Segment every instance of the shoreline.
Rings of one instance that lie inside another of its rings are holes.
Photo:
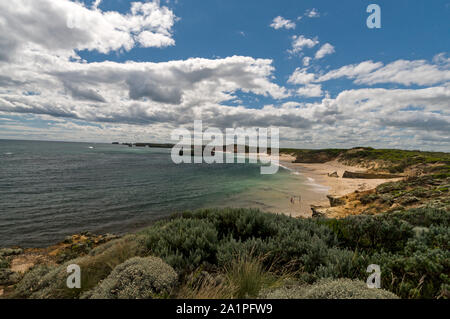
[[[326,208],[331,207],[327,195],[335,197],[342,197],[357,191],[361,192],[370,190],[375,188],[379,185],[387,182],[400,180],[403,178],[377,179],[342,178],[344,171],[363,172],[367,170],[361,167],[344,165],[336,160],[323,163],[293,163],[296,157],[286,154],[280,154],[280,166],[284,167],[293,172],[301,175],[310,181],[311,185],[323,190],[325,192],[318,192],[324,194],[321,199],[312,199],[306,198],[302,200],[303,206],[308,206],[308,216],[304,216],[306,213],[303,209],[302,214],[294,217],[312,217],[311,205]],[[328,174],[336,172],[339,177],[330,177]]]

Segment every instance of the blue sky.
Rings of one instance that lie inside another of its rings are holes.
[[[15,4],[0,4],[0,18],[7,21],[0,36],[0,99],[0,138],[11,138],[94,141],[130,140],[169,141],[171,129],[191,126],[194,119],[202,119],[209,126],[227,127],[244,126],[280,126],[281,145],[299,147],[350,147],[358,145],[449,150],[450,98],[450,61],[448,54],[450,43],[450,2],[446,0],[422,1],[254,1],[186,0],[153,2],[130,11],[132,4],[125,0],[84,1],[77,3],[66,0],[20,0]],[[366,25],[367,5],[377,3],[381,9],[381,29],[369,29]],[[30,17],[20,15],[19,8],[29,8]],[[323,48],[327,52],[319,58],[317,54]],[[275,27],[276,20],[285,26]]]

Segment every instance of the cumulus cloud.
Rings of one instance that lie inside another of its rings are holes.
[[[316,80],[316,75],[313,73],[308,73],[308,69],[306,68],[297,68],[289,78],[287,83],[296,84],[307,84]]]
[[[296,91],[297,95],[307,97],[319,97],[323,95],[323,92],[320,84],[307,84],[306,86],[302,87],[301,87]]]
[[[237,56],[221,59],[192,59],[159,63],[146,63],[130,62],[122,64],[113,62],[81,63],[61,60],[39,66],[31,64],[26,72],[20,71],[21,75],[29,81],[21,85],[16,85],[14,89],[0,95],[0,110],[10,112],[44,114],[55,116],[97,121],[130,123],[177,122],[180,114],[191,120],[205,112],[211,112],[212,108],[223,108],[220,104],[234,99],[237,91],[281,99],[289,96],[287,90],[270,81],[274,69],[271,60]],[[0,70],[5,70],[9,74],[16,75],[18,68],[9,64],[0,66]],[[39,96],[23,95],[24,91],[39,91]]]
[[[320,13],[319,12],[316,8],[314,8],[306,10],[305,15],[306,16],[310,18],[316,18],[320,17]]]
[[[305,48],[311,48],[317,45],[319,42],[316,37],[312,39],[302,36],[304,35],[300,35],[298,36],[294,35],[292,38],[292,48],[288,51],[292,54],[298,53],[302,51]]]
[[[57,1],[43,0],[19,0],[14,3],[0,2],[0,23],[5,31],[0,34],[0,83],[0,111],[9,113],[32,114],[106,123],[142,124],[169,123],[184,124],[202,116],[216,118],[223,112],[223,118],[238,120],[240,113],[235,114],[236,110],[245,108],[240,106],[228,107],[222,104],[236,99],[236,92],[272,97],[277,100],[288,97],[289,93],[285,88],[274,83],[272,60],[238,56],[219,59],[209,59],[195,58],[157,63],[143,62],[118,63],[109,61],[90,63],[81,60],[77,54],[77,50],[93,50],[104,53],[130,49],[136,46],[161,47],[174,44],[171,31],[176,18],[172,11],[156,2],[132,2],[129,13],[103,12],[98,7],[101,2],[97,1],[89,8],[80,3],[64,0]],[[248,120],[263,121],[267,116],[259,117],[253,114]],[[249,114],[254,111],[240,111]]]
[[[282,28],[289,29],[293,29],[296,27],[296,23],[288,19],[286,19],[280,16],[276,16],[278,17],[275,17],[270,25],[270,27],[271,27],[277,30]]]
[[[19,121],[0,120],[0,136],[4,138],[33,136],[42,139],[126,140],[167,141],[171,130],[181,126],[190,127],[195,119],[202,119],[205,126],[228,127],[239,126],[280,127],[282,142],[296,142],[296,147],[344,147],[358,145],[370,145],[376,147],[416,147],[424,145],[436,149],[448,149],[450,141],[438,137],[447,134],[450,121],[450,96],[449,71],[450,61],[445,54],[437,54],[431,62],[399,60],[386,64],[369,60],[325,72],[310,66],[311,58],[305,56],[300,62],[304,65],[295,70],[286,82],[294,88],[287,89],[277,81],[272,60],[241,56],[212,59],[196,58],[155,63],[147,62],[87,62],[78,57],[77,51],[120,52],[138,46],[166,47],[174,44],[172,27],[176,20],[174,13],[157,2],[133,3],[128,13],[104,12],[99,7],[102,1],[97,1],[89,8],[78,2],[41,0],[19,0],[15,2],[0,2],[0,50],[0,117],[12,116]],[[345,77],[362,86],[389,83],[406,86],[419,85],[432,87],[392,89],[366,87],[338,92],[330,97],[324,82]],[[300,54],[320,44],[317,38],[309,39],[301,35],[293,38],[292,52]],[[241,93],[257,98],[264,96],[273,100],[260,109],[250,108],[242,102]],[[26,123],[28,119],[41,119],[49,123],[47,128],[38,128]],[[315,97],[314,102],[305,102],[305,98]]]
[[[334,46],[328,43],[325,43],[325,44],[321,46],[321,48],[317,51],[315,55],[315,59],[320,59],[326,56],[327,55],[331,54],[335,52]]]
[[[74,50],[95,50],[102,53],[107,53],[121,49],[128,50],[137,45],[145,47],[164,47],[176,44],[172,37],[172,30],[176,17],[172,11],[166,7],[159,5],[159,1],[142,3],[138,2],[133,2],[129,13],[123,14],[116,12],[104,12],[97,8],[100,2],[96,2],[93,8],[87,8],[82,3],[65,0],[16,0],[18,1],[0,1],[0,24],[2,31],[0,35],[0,60],[11,60],[16,56],[18,50],[46,50],[59,55],[74,56]]]

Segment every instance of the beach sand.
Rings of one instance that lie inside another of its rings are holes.
[[[284,166],[304,176],[310,181],[312,185],[318,185],[319,190],[321,185],[323,189],[327,189],[327,192],[319,191],[316,197],[306,196],[302,197],[302,209],[292,216],[296,217],[311,217],[312,213],[310,206],[313,205],[325,207],[330,207],[327,195],[340,197],[352,193],[357,190],[362,191],[370,190],[383,183],[400,179],[362,179],[342,178],[344,171],[360,172],[364,172],[365,168],[345,165],[337,161],[332,161],[324,163],[315,163],[311,164],[303,163],[291,163],[295,159],[292,155],[280,154],[280,165]],[[328,173],[338,172],[338,178],[328,176]]]
[[[295,177],[285,180],[282,184],[272,185],[267,185],[266,187],[253,189],[230,199],[224,206],[229,207],[247,207],[258,208],[264,211],[276,213],[280,213],[294,217],[302,217],[307,218],[312,216],[311,205],[327,208],[330,204],[327,195],[338,197],[347,195],[357,190],[364,191],[372,189],[380,184],[399,179],[362,179],[342,178],[344,171],[359,172],[365,172],[366,169],[358,167],[345,165],[335,160],[330,162],[309,164],[303,163],[291,163],[295,160],[294,156],[286,154],[279,154],[279,160],[280,169],[288,169]],[[266,154],[249,153],[244,156],[260,158],[269,157],[272,162],[277,158]],[[339,177],[331,177],[327,174],[337,172]]]

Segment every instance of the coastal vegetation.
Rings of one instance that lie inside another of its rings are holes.
[[[349,216],[341,219],[325,218],[300,219],[249,209],[209,209],[182,213],[161,221],[135,234],[116,239],[92,249],[86,254],[63,263],[37,265],[29,270],[16,284],[9,297],[22,298],[262,298],[299,298],[395,298],[447,298],[450,285],[450,231],[449,227],[450,215],[448,211],[434,208],[422,208],[410,210],[372,215]],[[82,289],[68,289],[65,285],[68,264],[79,264],[82,270]],[[380,264],[382,290],[371,290],[364,285],[368,275],[365,270],[369,264]],[[350,289],[338,288],[340,284]]]
[[[0,288],[6,286],[3,298],[431,298],[450,298],[450,291],[450,175],[450,155],[446,153],[390,150],[377,150],[370,148],[356,148],[349,150],[296,150],[282,149],[284,153],[296,155],[296,161],[310,163],[333,160],[367,169],[367,174],[394,174],[401,177],[366,191],[356,191],[341,197],[328,196],[331,206],[325,209],[313,208],[313,218],[297,218],[250,209],[207,209],[177,213],[133,234],[120,237],[111,235],[97,236],[87,233],[71,236],[62,243],[44,250],[44,258],[36,259],[24,274],[13,270],[16,258],[36,255],[36,250],[0,249]],[[71,263],[81,266],[81,289],[66,288],[67,268]],[[369,275],[366,271],[369,264],[379,265],[381,270],[381,289],[369,289],[365,283]]]
[[[432,172],[435,170],[450,176],[450,153],[440,152],[427,152],[415,150],[381,149],[376,149],[369,147],[357,147],[350,149],[323,149],[313,150],[291,149],[280,149],[280,153],[293,154],[296,158],[295,163],[323,163],[329,161],[336,160],[345,164],[365,167],[377,171],[383,171],[391,173],[402,173],[409,168],[423,168],[427,167],[427,172]]]

